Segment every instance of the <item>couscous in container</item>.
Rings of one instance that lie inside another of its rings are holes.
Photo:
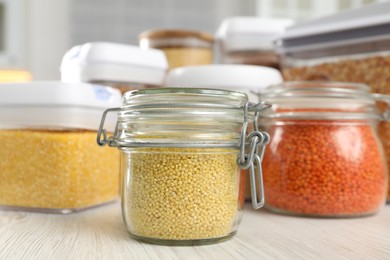
[[[120,149],[122,162],[122,211],[125,224],[132,237],[143,242],[167,245],[190,245],[209,244],[229,239],[236,233],[244,202],[243,190],[244,184],[240,178],[240,168],[249,168],[252,187],[253,207],[260,208],[264,202],[262,191],[261,164],[263,148],[270,141],[266,132],[254,131],[247,136],[248,123],[256,120],[258,112],[268,107],[267,103],[249,103],[246,94],[224,90],[177,88],[164,88],[129,92],[125,94],[122,108],[107,109],[103,116],[97,142],[101,145],[107,144]],[[110,111],[119,113],[116,132],[109,138],[103,129],[105,115]],[[261,186],[260,194],[256,195],[256,185]]]
[[[388,111],[383,113],[376,110],[376,103],[383,102],[388,105],[390,96],[375,95],[368,92],[369,88],[364,85],[348,83],[324,82],[291,82],[269,87],[262,92],[261,98],[273,103],[272,110],[264,114],[260,123],[270,134],[271,140],[264,157],[263,170],[265,195],[267,199],[265,207],[275,212],[294,215],[318,217],[355,217],[375,214],[383,207],[386,197],[388,173],[381,143],[378,138],[377,125],[379,121],[389,120]]]
[[[33,83],[7,84],[0,84],[0,141],[2,145],[0,152],[0,208],[4,209],[59,213],[68,213],[84,209],[115,200],[118,196],[119,173],[119,154],[115,151],[102,151],[95,143],[96,131],[99,125],[100,114],[107,107],[120,104],[121,96],[119,91],[111,88],[86,84],[68,84],[57,82],[35,82]],[[114,131],[114,119],[108,121],[108,131]]]

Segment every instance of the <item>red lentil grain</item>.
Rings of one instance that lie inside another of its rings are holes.
[[[334,62],[326,62],[310,66],[285,68],[282,70],[283,76],[285,81],[325,80],[343,82],[354,82],[366,84],[371,87],[373,93],[390,94],[390,54],[383,55],[372,53],[372,56],[360,58],[344,58]],[[386,122],[381,122],[378,127],[379,136],[382,142],[387,160],[387,166],[390,170],[390,123]],[[389,187],[387,195],[387,201],[390,202],[390,177],[389,179]]]
[[[372,125],[366,124],[351,124],[334,121],[306,121],[279,125],[275,125],[270,128],[271,141],[266,150],[263,165],[263,169],[266,204],[269,209],[285,213],[316,216],[353,216],[374,214],[384,204],[387,186],[387,170],[379,144]]]

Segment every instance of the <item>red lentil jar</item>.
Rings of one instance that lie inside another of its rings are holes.
[[[267,88],[260,96],[273,104],[272,110],[263,117],[262,126],[267,129],[271,137],[270,143],[265,153],[263,164],[263,172],[266,203],[266,208],[277,213],[316,217],[355,217],[375,214],[385,203],[388,180],[386,165],[381,143],[379,141],[376,128],[379,121],[387,120],[387,113],[380,113],[376,109],[377,102],[387,102],[388,96],[368,93],[368,86],[358,84],[330,82],[289,82]]]

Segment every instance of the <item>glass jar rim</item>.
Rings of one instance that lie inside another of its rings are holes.
[[[245,104],[248,100],[247,94],[241,92],[230,90],[221,89],[203,88],[168,87],[164,88],[159,88],[143,89],[126,92],[123,97],[123,108],[125,109],[137,107],[172,107],[170,108],[179,107],[210,107],[225,108],[242,109]]]
[[[264,89],[258,94],[263,97],[277,97],[281,98],[286,97],[314,97],[318,95],[324,98],[330,97],[349,98],[361,98],[374,99],[370,92],[370,87],[364,84],[358,83],[347,82],[327,81],[291,81],[289,82],[285,82],[278,84],[272,85]]]
[[[185,88],[166,88],[144,89],[126,92],[123,98],[123,106],[118,111],[117,133],[115,139],[119,146],[145,146],[204,147],[208,146],[217,147],[240,147],[241,131],[244,123],[254,119],[255,113],[268,107],[266,103],[255,104],[248,102],[247,94],[231,90],[200,88]]]
[[[381,120],[386,119],[384,115],[377,111],[377,102],[383,102],[387,103],[387,111],[390,103],[390,96],[371,93],[370,89],[367,85],[358,83],[325,81],[292,81],[270,86],[258,94],[260,98],[273,104],[273,110],[264,114],[264,118],[275,119],[291,119],[314,120]]]

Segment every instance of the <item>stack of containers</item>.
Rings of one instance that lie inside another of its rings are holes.
[[[119,173],[119,154],[115,151],[107,151],[99,148],[96,144],[96,132],[99,126],[100,117],[105,108],[113,106],[121,106],[121,95],[119,91],[113,88],[82,83],[40,82],[26,83],[0,84],[0,141],[3,145],[0,154],[0,208],[6,209],[61,213],[69,213],[108,202],[116,199],[118,195]],[[108,118],[108,131],[114,132],[116,118]]]
[[[195,66],[179,68],[172,70],[168,73],[165,83],[165,86],[174,87],[184,87],[226,89],[246,93],[251,103],[258,103],[258,98],[256,93],[270,85],[282,83],[282,77],[279,71],[273,68],[250,65],[224,64],[217,64],[213,65]],[[245,182],[245,199],[250,200],[251,198],[251,194],[249,178]],[[247,176],[247,171],[242,171],[243,179]]]
[[[224,20],[218,29],[216,35],[216,63],[233,64],[242,64],[268,66],[268,67],[279,68],[279,59],[274,49],[273,42],[280,34],[284,32],[285,28],[293,24],[293,21],[289,19],[273,18],[245,17],[231,17]]]
[[[64,55],[61,66],[61,80],[64,82],[74,83],[85,82],[100,84],[117,88],[123,93],[127,91],[139,89],[160,87],[165,77],[168,66],[166,57],[162,51],[154,49],[143,50],[136,46],[104,42],[93,42],[75,46]]]
[[[369,86],[372,92],[384,94],[390,94],[390,33],[389,29],[390,21],[389,11],[390,5],[388,1],[367,6],[363,8],[349,11],[315,20],[288,28],[285,33],[277,42],[277,52],[281,55],[283,76],[287,81],[315,80],[322,80],[363,83]],[[383,144],[388,163],[390,167],[390,125],[387,121],[379,124],[379,135]],[[383,103],[378,106],[381,110],[388,105]],[[390,202],[390,189],[387,198]]]

